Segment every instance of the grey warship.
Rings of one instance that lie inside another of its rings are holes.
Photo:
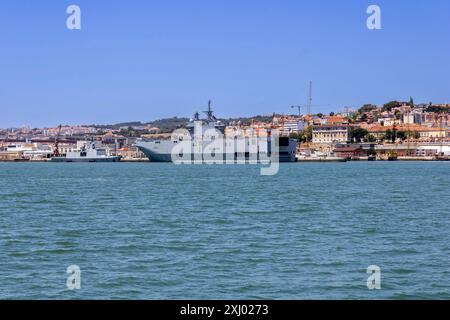
[[[122,159],[120,156],[116,156],[108,155],[105,149],[100,142],[92,141],[88,141],[81,149],[81,150],[69,152],[63,155],[59,154],[59,150],[51,159],[51,162],[118,162]]]
[[[201,119],[199,113],[195,113],[193,118],[186,125],[186,135],[179,136],[172,134],[171,138],[167,140],[157,139],[149,139],[141,138],[136,141],[136,147],[145,154],[151,162],[173,162],[172,156],[174,148],[184,139],[190,141],[193,150],[198,150],[199,144],[202,151],[216,138],[207,134],[213,130],[225,136],[225,125],[215,117],[211,107],[211,101],[208,101],[208,110],[204,112],[207,118]],[[229,139],[225,140],[223,148],[218,148],[217,154],[213,152],[214,162],[220,162],[229,163],[230,158],[235,163],[247,163],[253,159],[260,163],[270,161],[273,140],[269,134],[267,137],[257,137],[259,146],[263,145],[263,148],[258,147],[257,149],[251,147],[252,140],[256,138],[248,137],[243,138],[244,150],[240,149],[238,153],[232,148],[227,148]],[[278,143],[278,153],[277,162],[296,162],[296,150],[298,141],[287,136],[277,137]],[[211,156],[207,160],[203,154],[199,154],[194,151],[191,155],[191,161],[196,162],[206,163],[212,159]],[[233,147],[237,144],[235,141]]]

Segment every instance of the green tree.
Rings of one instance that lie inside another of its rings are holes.
[[[385,104],[384,105],[382,109],[384,110],[382,111],[390,111],[394,108],[400,107],[402,105],[401,102],[394,100],[396,101],[391,101]]]
[[[361,117],[360,118],[361,121],[366,122],[368,119],[368,117],[366,113],[363,113]]]
[[[387,140],[392,141],[390,142],[395,142],[396,138],[396,131],[394,130],[388,129],[385,134],[384,139]]]
[[[403,141],[407,139],[407,132],[403,131],[398,131],[396,136],[398,140],[399,139]]]
[[[301,137],[300,141],[303,142],[308,142],[312,141],[312,126],[307,126],[301,133]]]
[[[437,113],[450,113],[450,107],[446,106],[437,106],[431,105],[424,111],[428,112]]]
[[[295,139],[301,141],[303,136],[302,137],[302,133],[300,132],[293,132],[289,134],[290,138]]]
[[[364,139],[368,135],[368,131],[366,129],[360,128],[356,128],[352,130],[351,135],[351,139],[352,141],[356,141],[358,142]]]
[[[294,132],[290,134],[290,137],[299,141],[303,143],[308,142],[310,142],[312,139],[312,127],[310,126],[311,127],[306,127],[303,131],[299,132]]]
[[[357,113],[362,114],[368,112],[370,112],[378,108],[376,107],[378,106],[371,104],[367,104],[363,105],[360,109],[358,109]]]
[[[369,156],[376,156],[377,153],[376,152],[375,147],[374,149],[373,147],[369,149],[367,153],[368,153]]]
[[[371,134],[370,133],[367,137],[367,141],[370,142],[375,142],[377,141],[376,137]]]

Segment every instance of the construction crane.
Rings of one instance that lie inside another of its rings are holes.
[[[55,157],[59,157],[60,156],[59,147],[59,142],[62,126],[63,125],[59,125],[58,128],[57,134],[55,138],[55,144],[53,152],[53,156]]]
[[[307,107],[307,115],[312,115],[312,107],[325,107],[329,105],[314,105],[312,104],[313,100],[312,95],[312,89],[313,83],[314,82],[310,81],[308,83],[308,95],[306,109]]]
[[[312,101],[312,81],[309,81],[308,95],[307,110],[308,115],[311,115]]]
[[[445,136],[445,134],[443,134],[443,124],[444,116],[447,116],[443,113],[442,113],[438,116],[439,122],[439,140],[440,148],[439,157],[444,157],[443,147]]]

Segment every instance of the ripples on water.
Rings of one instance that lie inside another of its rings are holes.
[[[450,298],[449,163],[376,163],[282,164],[278,176],[260,176],[258,166],[176,166],[169,164],[88,164],[0,163],[0,298],[61,299],[258,299],[311,299]],[[82,271],[82,290],[70,291],[66,288],[66,268],[73,264],[79,265]],[[368,291],[366,268],[375,264],[382,268],[382,290]]]

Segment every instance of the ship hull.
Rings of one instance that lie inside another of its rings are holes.
[[[61,162],[70,163],[68,162],[78,163],[107,162],[120,162],[120,157],[97,158],[73,158],[57,157],[53,157],[52,159],[51,157],[51,162]]]
[[[233,163],[252,163],[252,161],[258,163],[267,163],[272,160],[259,154],[251,154],[247,153],[236,154],[238,153],[230,154],[219,154],[215,155],[214,159],[204,159],[201,154],[192,154],[190,160],[194,163],[222,163],[231,161]],[[136,145],[141,152],[152,162],[172,162],[171,146],[168,140],[166,146],[162,142],[148,141],[142,141],[136,144]],[[290,145],[286,147],[280,147],[278,162],[296,162],[295,150],[297,145],[294,145]]]

